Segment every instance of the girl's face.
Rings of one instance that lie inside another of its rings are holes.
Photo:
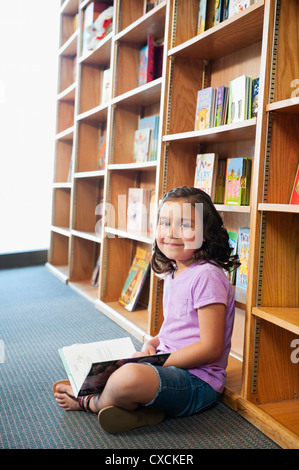
[[[197,236],[200,234],[202,225],[198,216],[198,213],[193,205],[185,199],[167,200],[161,208],[156,238],[158,247],[167,258],[179,261],[184,261],[191,260],[194,251],[200,247],[202,243],[202,237]]]

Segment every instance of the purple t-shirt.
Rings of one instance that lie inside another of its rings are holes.
[[[221,268],[210,263],[199,262],[190,266],[174,278],[169,274],[165,276],[164,285],[163,306],[164,320],[159,335],[160,343],[156,352],[171,352],[200,340],[200,335],[197,309],[215,303],[220,303],[226,305],[224,340],[223,350],[221,355],[215,362],[211,362],[189,370],[193,374],[209,384],[212,388],[219,392],[223,391],[226,381],[226,370],[228,356],[230,349],[235,310],[234,303],[234,290],[227,277]]]

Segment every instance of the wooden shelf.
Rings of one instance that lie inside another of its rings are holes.
[[[134,232],[129,232],[111,227],[105,227],[105,232],[109,235],[116,236],[122,238],[126,238],[148,244],[153,244],[153,239],[148,236],[142,235]]]
[[[163,140],[165,143],[170,142],[202,143],[231,142],[238,140],[250,140],[255,138],[256,122],[256,118],[232,124],[229,124],[200,131],[194,131],[168,135],[163,135]]]
[[[56,134],[55,138],[56,140],[67,141],[72,141],[73,139],[74,130],[74,126],[71,126],[71,127],[63,131]]]
[[[98,122],[107,120],[108,104],[109,103],[103,103],[96,107],[89,110],[78,115],[77,114],[76,120],[79,121],[94,122]]]
[[[283,204],[259,203],[261,204],[258,204],[258,210],[261,211],[279,212],[284,213],[299,213],[299,205]]]
[[[119,170],[123,171],[128,170],[136,170],[149,171],[155,169],[157,166],[157,161],[151,161],[147,162],[140,162],[136,163],[136,162],[131,163],[115,164],[109,164],[108,166],[108,170],[114,171]]]
[[[60,10],[60,14],[64,14],[73,15],[77,13],[78,13],[79,0],[65,0],[61,6]]]
[[[68,285],[81,295],[91,302],[95,304],[98,298],[98,287],[94,286],[88,281],[70,281],[69,280]]]
[[[96,170],[94,171],[77,172],[73,174],[75,179],[86,178],[97,178],[104,177],[105,175],[105,171],[103,170]]]
[[[69,274],[69,267],[68,265],[60,266],[56,266],[48,262],[46,263],[46,267],[49,271],[63,282],[66,283],[68,282]]]
[[[290,114],[299,114],[299,97],[296,97],[284,100],[283,100],[269,104],[266,107],[266,111],[269,112],[285,113]]]
[[[200,59],[213,60],[229,54],[259,41],[262,39],[264,9],[264,1],[260,1],[242,12],[197,36],[185,42],[174,47],[168,51],[168,56],[181,57],[195,59]]]
[[[299,335],[299,308],[293,308],[271,307],[254,307],[252,310],[253,315],[254,315],[278,326]]]
[[[112,105],[120,104],[128,106],[133,106],[137,105],[142,106],[148,106],[158,102],[160,100],[161,92],[162,78],[157,79],[152,81],[120,95],[112,99]]]
[[[91,51],[80,57],[79,62],[81,64],[101,65],[105,65],[110,62],[111,47],[112,39],[112,33],[110,33],[101,40],[95,48],[95,49]]]
[[[84,239],[92,241],[96,243],[101,243],[102,241],[102,237],[98,236],[95,232],[88,232],[72,229],[71,232],[72,235],[83,238]]]
[[[72,84],[64,90],[60,92],[57,96],[57,100],[63,100],[70,101],[74,101],[76,92],[77,82],[75,82]]]
[[[166,1],[163,2],[153,9],[115,35],[115,41],[124,41],[133,43],[138,45],[141,47],[146,42],[148,34],[154,36],[152,37],[158,38],[163,37],[164,33],[165,20],[166,10]]]
[[[288,400],[260,405],[259,404],[259,408],[265,412],[274,419],[292,432],[297,435],[299,434],[299,422],[298,418],[299,414],[299,402],[298,398],[293,400]],[[293,437],[296,438],[296,436]]]
[[[68,56],[72,57],[76,56],[77,52],[77,44],[79,32],[79,30],[76,30],[71,36],[62,46],[59,50],[59,55],[62,56]]]

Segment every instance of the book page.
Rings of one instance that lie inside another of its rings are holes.
[[[131,357],[135,351],[135,348],[130,338],[124,338],[84,344],[76,344],[62,348],[59,352],[65,368],[71,382],[74,393],[77,394],[85,378],[91,367],[92,363],[124,358]]]

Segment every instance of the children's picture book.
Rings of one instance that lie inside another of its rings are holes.
[[[222,3],[222,21],[224,21],[229,18],[229,5],[230,1],[228,0],[223,0]]]
[[[127,278],[123,287],[119,300],[120,304],[124,306],[128,311],[133,311],[137,305],[138,299],[145,281],[147,275],[149,271],[150,266],[151,252],[139,247],[137,247],[136,253],[128,274]]]
[[[217,162],[216,177],[215,186],[214,199],[214,203],[220,204],[224,204],[225,190],[226,169],[227,163],[227,159],[225,158],[219,158]]]
[[[98,168],[99,170],[103,170],[105,169],[106,155],[106,132],[104,135],[100,135],[99,139],[99,143],[98,162]]]
[[[151,193],[151,189],[143,188],[135,188],[131,187],[128,191],[127,221],[127,232],[135,232],[141,235],[147,236],[148,228],[148,219],[150,210],[149,209]]]
[[[204,191],[213,199],[214,195],[216,175],[215,168],[216,160],[216,156],[213,152],[208,154],[198,154],[196,160],[196,165],[194,183],[194,187],[198,188]]]
[[[291,194],[290,200],[290,204],[299,204],[299,164],[296,171],[296,173],[294,183]]]
[[[90,279],[90,283],[94,286],[98,286],[99,275],[100,265],[100,255],[99,255],[96,262]]]
[[[252,118],[257,117],[258,109],[259,88],[259,78],[256,78],[252,80],[252,91],[251,110],[251,116]]]
[[[152,129],[151,138],[150,152],[148,160],[153,161],[157,160],[158,141],[159,127],[159,115],[151,115],[153,116],[143,117],[145,118],[140,118],[139,123],[139,130],[143,129],[148,128]]]
[[[196,112],[195,121],[195,131],[200,130],[208,129],[214,125],[215,103],[215,90],[213,87],[209,87],[198,91],[197,96]]]
[[[254,3],[254,0],[230,0],[229,5],[229,17],[231,17],[238,13],[242,12],[243,11],[247,8]]]
[[[148,35],[147,40],[147,44],[142,47],[139,54],[139,71],[138,86],[143,85],[153,80],[154,70],[154,58],[155,50],[154,39],[152,35]]]
[[[231,255],[235,255],[237,254],[238,238],[238,233],[236,232],[228,231],[229,239],[229,244],[232,249],[231,254]],[[236,270],[232,268],[231,268],[229,272],[228,273],[228,277],[230,281],[231,285],[235,283],[235,278]]]
[[[241,75],[243,76],[238,77],[230,82],[229,91],[229,102],[228,119],[228,123],[233,123],[245,120],[246,118],[246,108],[247,86],[247,79],[246,75]]]
[[[221,86],[217,88],[216,93],[216,99],[215,120],[215,127],[217,127],[225,124],[226,122],[227,107],[228,99],[228,87],[224,86]]]
[[[236,287],[242,288],[246,290],[247,289],[248,273],[249,248],[250,234],[250,228],[239,228],[238,239],[238,254],[240,263],[241,263],[236,272]]]
[[[145,128],[136,130],[134,136],[133,158],[133,162],[137,163],[138,162],[145,162],[150,159],[152,143],[152,129],[147,127]]]
[[[245,158],[229,158],[227,161],[226,179],[225,190],[225,204],[230,205],[249,205],[250,192],[251,170],[251,159]]]
[[[206,23],[206,29],[208,29],[220,23],[221,21],[222,4],[222,0],[208,0],[207,4]]]
[[[207,4],[207,0],[199,0],[199,10],[198,17],[197,30],[197,34],[200,34],[204,32],[206,27],[206,14]]]
[[[159,354],[148,356],[132,357],[136,350],[130,337],[124,337],[110,340],[81,344],[76,344],[58,349],[58,351],[72,387],[75,397],[79,397],[99,393],[103,390],[108,379],[113,372],[123,365],[129,363],[139,363],[146,362],[157,365],[163,365],[170,354]]]

